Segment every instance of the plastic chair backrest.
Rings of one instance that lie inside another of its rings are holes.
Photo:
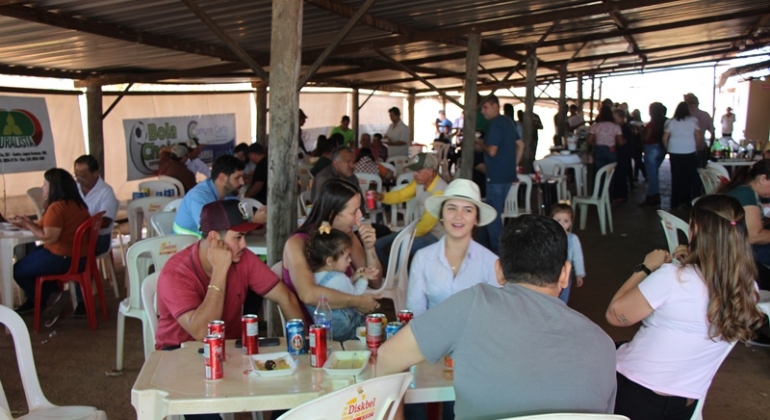
[[[373,293],[388,289],[394,289],[402,285],[398,282],[407,279],[408,275],[408,261],[414,238],[416,229],[417,219],[408,224],[405,228],[400,231],[393,241],[390,250],[389,261],[381,287]]]
[[[138,259],[140,255],[150,253],[155,268],[155,272],[159,273],[167,261],[171,257],[177,252],[193,244],[198,241],[197,237],[190,235],[166,235],[166,236],[150,238],[132,245],[128,250],[126,256],[128,271],[129,293],[129,308],[141,310],[141,282],[146,278],[149,273],[140,273],[139,268]]]
[[[408,184],[414,180],[414,176],[413,172],[409,172],[405,173],[399,174],[396,180],[396,185]]]
[[[283,280],[283,270],[282,261],[279,261],[273,265],[271,269],[282,282]],[[283,331],[285,331],[286,321],[283,313],[280,307],[281,306],[277,306],[279,314],[283,328]],[[264,300],[265,304],[268,300]]]
[[[180,205],[181,205],[182,199],[183,198],[176,198],[168,203],[163,209],[164,212],[176,212]]]
[[[664,230],[670,254],[673,255],[675,249],[679,244],[678,229],[684,232],[689,242],[690,239],[689,234],[689,227],[688,223],[669,213],[663,210],[656,210],[661,220],[661,224]]]
[[[263,205],[262,203],[257,200],[253,198],[252,198],[245,197],[240,199],[240,201],[246,204],[249,217],[253,216],[255,211],[260,209]]]
[[[312,206],[311,197],[312,190],[307,190],[300,193],[299,197],[302,213],[305,217],[309,216],[310,210],[309,206]]]
[[[556,176],[565,174],[564,164],[556,159],[545,158],[534,162],[534,165],[539,166],[543,174]]]
[[[176,199],[174,197],[150,196],[129,201],[127,209],[127,214],[129,222],[130,238],[130,243],[133,244],[142,239],[142,225],[140,224],[137,212],[141,209],[144,220],[150,221],[153,214],[160,212],[172,201]],[[148,229],[148,237],[154,236],[154,231]]]
[[[692,416],[691,416],[690,420],[703,420],[702,412],[706,397],[704,397],[698,400],[697,404]],[[737,342],[732,342],[729,346],[721,356],[719,362],[717,366],[717,370],[721,365],[735,346]]]
[[[39,221],[42,217],[45,199],[42,195],[42,187],[34,187],[27,190],[27,195],[32,203]]]
[[[409,156],[390,156],[385,162],[392,164],[396,168],[395,175],[397,176],[403,174],[406,167],[409,161]]]
[[[626,416],[614,414],[603,414],[581,413],[553,413],[551,414],[544,414],[524,416],[504,418],[498,420],[571,420],[590,419],[623,420],[630,420]]]
[[[389,170],[394,174],[396,173],[396,169],[395,166],[389,163],[383,162],[378,162],[377,164]]]
[[[300,191],[304,191],[310,189],[310,182],[311,178],[310,171],[314,165],[300,165],[298,168],[298,175],[300,182]]]
[[[155,272],[146,277],[142,283],[141,288],[141,300],[149,327],[151,333],[147,335],[152,337],[152,348],[154,348],[154,342],[158,324],[158,315],[156,307],[156,297],[159,272]]]
[[[592,196],[593,199],[609,199],[609,191],[610,183],[615,169],[616,163],[610,163],[601,168],[597,173],[595,178],[594,189]]]
[[[179,180],[175,178],[169,176],[163,175],[159,175],[157,180],[161,181],[168,182],[174,185],[177,191],[176,196],[180,197],[184,196],[186,192],[183,183]]]
[[[698,174],[704,189],[704,194],[709,195],[714,193],[718,184],[713,183],[710,173],[714,172],[704,168],[697,168]]]
[[[721,165],[721,164],[709,161],[708,160],[706,167],[708,169],[713,170],[717,173],[722,177],[728,180],[730,180],[730,175],[725,166]]]
[[[151,220],[151,224],[157,236],[163,236],[172,234],[173,223],[176,216],[176,212],[168,212],[164,211],[152,215]]]
[[[525,174],[518,174],[518,182],[512,184],[504,203],[504,214],[511,215],[526,214],[531,213],[531,200],[532,180],[530,176]],[[524,194],[524,205],[522,209],[518,202],[518,191],[523,185],[525,189]]]
[[[322,396],[292,409],[281,416],[278,420],[293,420],[340,419],[340,413],[349,413],[351,408],[358,406],[370,407],[356,413],[356,418],[368,418],[372,420],[393,419],[396,413],[396,409],[414,376],[408,372],[370,379]],[[385,418],[391,405],[394,407]]]
[[[712,168],[707,167],[706,172],[712,183],[715,187],[714,190],[716,191],[723,182],[726,183],[731,179],[725,177],[716,170]]]
[[[364,194],[370,187],[370,185],[373,181],[376,185],[376,192],[382,192],[382,180],[380,176],[366,173],[356,172],[358,173],[353,174],[358,178],[359,182],[359,187]]]
[[[97,239],[101,228],[104,212],[103,211],[90,217],[80,225],[76,231],[74,236],[70,266],[66,274],[75,274],[90,271],[90,268],[95,265]],[[85,269],[81,272],[79,261],[84,256],[89,260],[85,265]],[[82,242],[86,236],[86,250],[84,255],[81,255]]]

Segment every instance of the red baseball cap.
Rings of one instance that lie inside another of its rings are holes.
[[[249,232],[257,228],[259,224],[251,222],[246,204],[237,200],[220,200],[207,204],[202,209],[200,223],[200,229],[204,236],[211,231],[218,231],[229,230],[241,233]]]

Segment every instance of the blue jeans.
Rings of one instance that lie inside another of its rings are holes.
[[[376,253],[384,271],[386,271],[388,266],[391,246],[392,243],[395,239],[399,232],[395,232],[378,239],[375,244]],[[427,233],[419,237],[415,237],[410,252],[410,260],[417,251],[439,241],[432,233]]]
[[[42,276],[60,274],[66,273],[69,269],[71,264],[71,258],[54,254],[42,246],[38,246],[29,254],[15,263],[13,269],[13,275],[15,280],[21,289],[25,292],[28,301],[33,302],[35,297],[36,281],[37,277]],[[44,282],[41,294],[41,309],[43,309],[51,295],[59,290],[57,286],[54,282]],[[81,257],[81,267],[83,267],[86,259]]]
[[[501,215],[504,209],[505,199],[506,199],[511,188],[511,183],[507,183],[497,184],[487,183],[486,188],[486,203],[493,207],[497,213],[497,218],[487,226],[488,237],[489,243],[489,247],[492,252],[499,255],[499,242],[503,227]]]
[[[649,144],[645,146],[644,155],[644,163],[646,168],[648,181],[647,195],[651,196],[659,194],[660,190],[659,185],[659,168],[665,158],[666,151],[661,144]]]
[[[360,313],[356,310],[352,308],[345,308],[332,310],[332,340],[342,342],[350,340],[357,340],[356,333],[356,328],[365,325],[365,316]],[[311,316],[315,311],[317,307],[305,304],[306,307]]]

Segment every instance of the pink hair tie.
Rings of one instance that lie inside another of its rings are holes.
[[[733,226],[736,226],[736,221],[732,221],[729,223]]]

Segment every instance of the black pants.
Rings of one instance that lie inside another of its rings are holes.
[[[692,194],[694,181],[697,179],[697,171],[698,163],[696,153],[686,154],[678,154],[670,153],[672,180],[671,207],[672,209],[684,204],[689,204],[693,198]]]
[[[681,397],[660,395],[630,380],[621,374],[617,372],[617,393],[615,405],[615,413],[626,416],[633,420],[690,420],[695,409],[697,401]]]

